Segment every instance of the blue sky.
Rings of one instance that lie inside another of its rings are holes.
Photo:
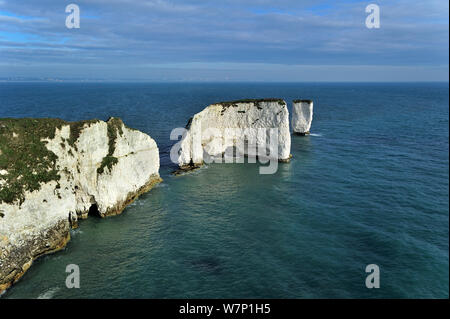
[[[448,81],[448,57],[449,48],[448,1],[442,0],[417,1],[413,0],[364,1],[350,0],[337,1],[259,0],[108,0],[70,1],[58,0],[22,1],[0,0],[0,77],[30,77],[84,79],[168,81]],[[71,3],[78,4],[81,12],[81,29],[67,29],[65,25],[65,6]],[[379,4],[381,11],[381,26],[378,30],[365,28],[366,6],[371,3]]]

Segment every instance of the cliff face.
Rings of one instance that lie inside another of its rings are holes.
[[[290,157],[291,139],[289,129],[289,115],[286,103],[282,100],[276,99],[265,99],[263,100],[246,100],[217,103],[209,106],[199,113],[195,114],[188,124],[188,131],[180,143],[181,148],[178,155],[178,164],[182,168],[201,165],[204,160],[204,153],[213,157],[221,156],[228,148],[248,144],[251,140],[261,142],[262,139],[266,140],[266,136],[259,136],[258,129],[268,129],[273,128],[277,130],[278,134],[277,142],[278,146],[274,153],[278,160],[283,161],[288,161]],[[231,135],[229,129],[243,129],[235,135]],[[248,148],[243,148],[241,154],[246,155],[256,155],[254,154],[249,154]],[[210,129],[215,129],[215,133],[211,134]]]
[[[293,102],[293,109],[292,124],[293,132],[302,135],[309,134],[313,117],[313,101],[309,100],[297,100]]]
[[[106,122],[100,121],[68,122],[50,119],[0,119],[0,293],[19,279],[37,257],[63,248],[70,238],[70,227],[77,227],[79,218],[87,218],[90,211],[103,217],[118,214],[138,196],[160,181],[159,172],[159,152],[155,141],[146,134],[126,127],[120,119],[113,118]]]

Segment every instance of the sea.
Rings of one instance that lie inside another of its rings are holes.
[[[51,117],[71,121],[93,119],[107,120],[111,116],[122,118],[126,125],[149,134],[158,144],[161,160],[160,174],[164,181],[124,210],[121,215],[104,219],[92,217],[81,222],[79,228],[71,231],[71,242],[59,252],[39,258],[20,280],[1,298],[449,298],[449,83],[69,83],[20,83],[0,83],[0,117]],[[313,99],[314,116],[310,136],[292,136],[292,162],[280,163],[275,174],[259,175],[260,163],[210,164],[183,176],[171,175],[177,166],[170,161],[170,150],[176,141],[169,140],[172,129],[185,126],[190,117],[214,102],[249,98],[283,98],[291,111],[293,99]],[[67,265],[80,266],[80,288],[66,288]],[[366,272],[368,265],[377,265],[379,288],[368,288],[366,282],[375,272]]]

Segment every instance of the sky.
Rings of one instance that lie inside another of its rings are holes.
[[[44,0],[0,0],[0,79],[17,78],[54,78],[79,80],[132,81],[185,81],[189,82],[208,81],[316,82],[391,81],[449,81],[449,5],[447,0],[400,0],[374,1],[344,0],[340,1],[258,0]],[[380,7],[380,28],[367,28],[365,23],[367,15],[365,8],[373,2]],[[73,3],[80,7],[80,28],[66,28],[66,6]]]

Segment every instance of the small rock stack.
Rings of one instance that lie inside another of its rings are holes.
[[[313,100],[293,100],[293,104],[292,127],[294,134],[302,135],[306,135],[310,133],[310,129],[313,117]]]

